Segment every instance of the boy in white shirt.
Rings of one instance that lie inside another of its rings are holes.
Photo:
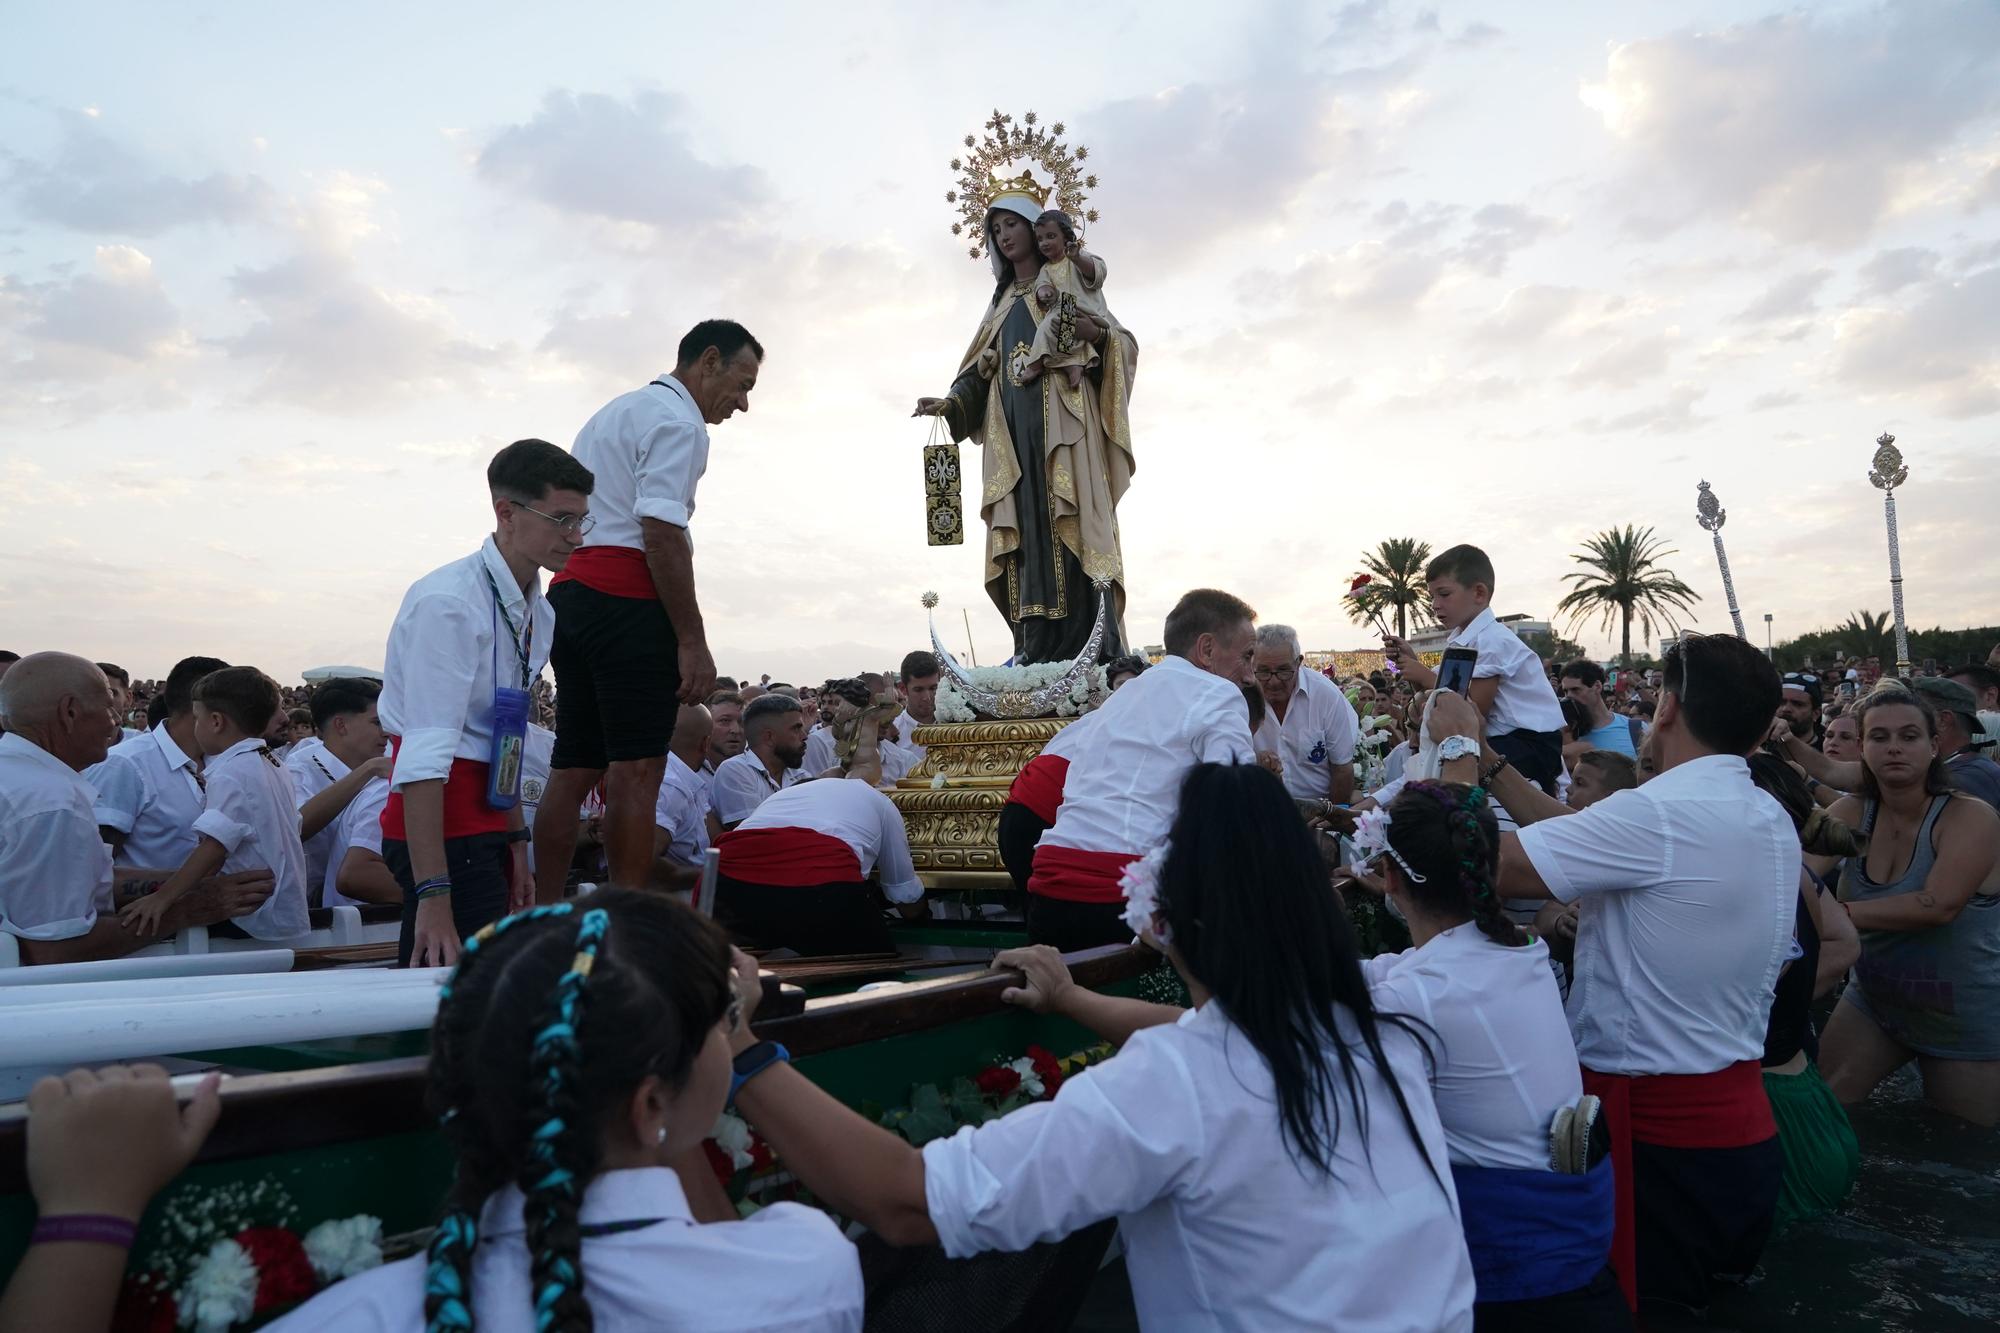
[[[1488,742],[1522,774],[1552,796],[1562,767],[1561,748],[1562,712],[1539,656],[1494,617],[1489,604],[1496,583],[1492,560],[1478,547],[1461,544],[1448,549],[1430,562],[1425,572],[1433,610],[1440,624],[1452,632],[1446,646],[1473,648],[1478,654],[1468,695],[1484,717]],[[1402,638],[1385,634],[1384,643],[1403,675],[1422,688],[1434,688],[1438,679]]]
[[[206,676],[194,686],[195,739],[204,756],[204,812],[196,819],[197,847],[159,889],[124,908],[119,915],[127,927],[142,936],[155,934],[169,909],[206,878],[217,873],[269,869],[276,880],[270,899],[235,923],[256,939],[277,940],[303,935],[308,929],[305,853],[299,838],[299,818],[289,781],[262,739],[263,729],[280,705],[278,686],[254,667],[229,667]]]

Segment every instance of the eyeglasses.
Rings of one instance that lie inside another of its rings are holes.
[[[1280,668],[1273,668],[1259,667],[1253,668],[1253,676],[1260,680],[1287,680],[1296,676],[1297,672],[1296,666],[1288,666]]]
[[[596,515],[587,513],[581,516],[569,516],[559,517],[545,513],[521,501],[509,501],[519,508],[544,519],[555,525],[557,529],[565,534],[586,535],[596,526]]]

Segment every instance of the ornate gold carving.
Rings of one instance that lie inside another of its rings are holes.
[[[1030,720],[938,724],[916,727],[912,740],[926,747],[926,759],[889,794],[905,820],[915,870],[931,888],[1011,888],[998,851],[998,822],[1012,779],[1068,721],[1046,718]],[[931,785],[942,774],[946,786]]]

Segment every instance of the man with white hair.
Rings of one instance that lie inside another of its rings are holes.
[[[1255,738],[1257,750],[1280,755],[1286,788],[1295,799],[1345,804],[1352,798],[1355,782],[1353,764],[1359,729],[1357,714],[1341,690],[1319,672],[1305,668],[1297,632],[1288,625],[1272,623],[1258,626],[1253,676],[1266,704],[1266,717]]]
[[[19,660],[0,682],[0,713],[8,733],[0,738],[0,931],[16,937],[23,963],[87,962],[124,955],[155,940],[130,933],[119,921],[115,908],[158,886],[172,869],[114,869],[111,850],[98,834],[94,792],[80,772],[105,758],[114,701],[105,673],[88,660],[65,653],[43,652]],[[248,914],[270,896],[275,879],[268,869],[207,879],[165,911],[161,934]]]

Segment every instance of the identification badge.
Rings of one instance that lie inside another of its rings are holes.
[[[526,690],[497,686],[494,695],[487,803],[496,810],[511,810],[519,803],[527,722],[529,714],[530,696]]]

